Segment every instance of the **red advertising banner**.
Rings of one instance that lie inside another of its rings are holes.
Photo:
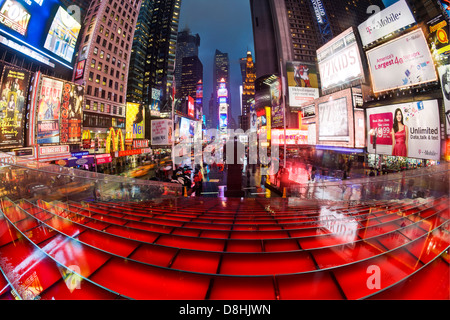
[[[82,78],[84,73],[84,71],[86,60],[82,60],[77,63],[74,79],[74,80],[78,80]]]
[[[369,123],[370,127],[367,130],[374,129],[376,133],[377,139],[376,141],[378,145],[392,145],[391,129],[393,125],[393,121],[392,112],[387,112],[383,113],[373,114],[369,116]],[[370,143],[373,144],[373,136],[370,136]]]

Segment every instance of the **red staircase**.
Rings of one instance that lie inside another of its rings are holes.
[[[0,233],[0,299],[157,299],[182,300],[251,299],[261,300],[336,299],[450,299],[449,282],[450,213],[448,197],[426,199],[366,202],[357,204],[344,202],[333,203],[319,202],[296,204],[288,199],[180,198],[138,203],[128,202],[37,202],[1,200]]]

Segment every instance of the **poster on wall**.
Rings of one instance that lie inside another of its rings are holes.
[[[60,128],[60,144],[76,144],[81,143],[82,117],[82,109],[84,94],[84,88],[85,87],[68,82],[64,82],[61,111]]]
[[[59,126],[61,106],[61,100],[63,88],[63,81],[50,78],[43,76],[41,79],[37,109],[37,128],[36,132],[37,144],[58,144],[60,141],[60,128]]]
[[[292,107],[298,107],[319,97],[319,88],[317,68],[315,64],[292,61],[288,61],[286,64],[287,77],[287,81],[289,93],[289,105]]]
[[[444,65],[439,67],[438,66],[438,70],[443,96],[443,102],[445,111],[445,115],[446,131],[447,135],[450,135],[450,65]]]
[[[440,160],[440,132],[439,109],[437,100],[426,100],[372,108],[367,109],[367,129],[369,138],[367,147],[369,153],[374,153],[421,159]],[[376,141],[375,150],[373,137],[369,133],[371,129],[376,133]]]
[[[20,147],[24,147],[24,114],[26,107],[26,103],[30,78],[30,74],[23,70],[15,69],[8,67],[4,67],[3,73],[0,84],[0,148]]]
[[[126,114],[126,132],[128,136],[131,135],[133,139],[145,139],[145,126],[144,122],[145,118],[145,113],[142,104],[135,103],[131,103],[127,102],[126,107],[127,107]]]
[[[162,120],[152,120],[151,123],[151,144],[154,145],[171,145],[172,143],[173,129],[173,125],[172,120],[168,120],[164,119]]]
[[[370,50],[366,52],[372,80],[373,91],[374,93],[416,85],[429,82],[436,81],[437,77],[434,65],[427,42],[421,29],[417,29],[407,34],[397,38],[385,44]]]
[[[318,141],[349,141],[349,128],[348,117],[347,98],[343,96],[343,98],[332,100],[318,104],[319,120],[319,132]]]

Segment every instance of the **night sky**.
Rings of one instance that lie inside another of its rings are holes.
[[[231,97],[233,118],[238,122],[238,115],[240,115],[240,108],[239,87],[242,83],[242,79],[240,70],[239,59],[246,56],[247,50],[251,51],[254,59],[254,47],[249,0],[181,0],[181,6],[179,31],[189,27],[192,34],[199,34],[200,38],[199,57],[203,65],[204,98],[203,105],[203,112],[207,117],[209,112],[208,108],[209,104],[209,100],[212,92],[213,66],[214,56],[216,49],[224,53],[228,53],[230,64]]]

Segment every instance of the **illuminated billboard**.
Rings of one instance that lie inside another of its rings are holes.
[[[317,50],[317,58],[321,82],[321,87],[325,94],[330,90],[336,88],[355,85],[364,82],[364,74],[360,54],[359,47],[356,41],[355,35],[352,28],[349,28]]]
[[[128,135],[132,135],[133,139],[145,139],[145,111],[144,113],[143,105],[135,103],[131,103],[127,102],[126,105],[126,132]]]
[[[427,22],[427,29],[428,33],[427,38],[431,49],[431,53],[436,64],[440,65],[445,64],[446,60],[450,54],[450,46],[448,37],[450,29],[447,21],[441,14],[430,21]]]
[[[60,120],[60,144],[76,144],[81,143],[82,119],[82,110],[84,95],[84,87],[70,82],[65,82],[64,84],[63,91]]]
[[[336,99],[331,99],[328,101],[318,104],[319,122],[319,141],[349,141],[349,118],[347,104],[347,97]]]
[[[61,7],[59,7],[47,35],[44,46],[47,49],[70,63],[73,57],[77,40],[81,27],[81,25]]]
[[[57,62],[66,67],[72,69],[75,49],[81,26],[60,4],[59,0],[34,1],[36,0],[0,0],[0,39],[1,43],[30,57],[48,65],[54,67],[54,62]]]
[[[291,61],[286,63],[287,77],[287,81],[289,92],[289,105],[292,107],[298,107],[319,97],[319,86],[317,69],[315,64]]]
[[[274,82],[270,84],[271,107],[271,123],[273,128],[282,127],[284,124],[284,109],[282,103],[282,93],[281,82],[278,77]]]
[[[374,93],[416,85],[438,80],[433,60],[427,42],[421,29],[417,29],[413,31],[366,52],[372,80],[372,88]]]
[[[368,153],[374,153],[413,158],[435,160],[439,160],[441,147],[440,138],[440,133],[439,108],[437,100],[428,100],[426,101],[418,101],[372,108],[366,109],[367,117],[367,131],[374,130],[377,136],[375,149],[373,145],[374,141],[372,136],[368,133]]]
[[[450,137],[450,65],[444,65],[438,67],[438,71],[441,85],[441,89],[443,94],[443,101],[445,112],[445,119],[447,136],[448,134]]]
[[[160,89],[152,88],[151,102],[150,109],[150,114],[153,116],[159,116],[160,114],[161,95],[161,91]]]
[[[152,120],[151,123],[151,144],[154,145],[171,145],[172,143],[172,135],[173,125],[172,120],[163,119],[159,119],[157,120]]]
[[[60,140],[60,122],[61,100],[63,89],[63,81],[43,76],[41,79],[37,109],[37,144],[59,144]]]
[[[193,97],[189,96],[188,97],[188,116],[194,118],[195,114],[194,101]]]
[[[360,35],[363,47],[398,30],[416,23],[413,15],[405,0],[400,0],[395,3],[380,11],[374,14],[367,20],[358,26],[358,30]]]
[[[2,78],[0,84],[0,148],[24,147],[24,114],[26,107],[30,75],[27,71],[7,67],[4,67]]]

